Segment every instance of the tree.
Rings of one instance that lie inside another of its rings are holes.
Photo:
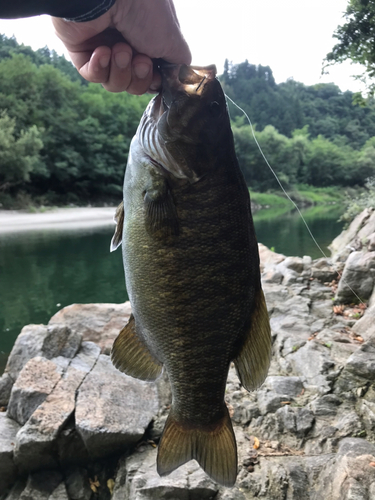
[[[357,77],[366,82],[369,95],[374,95],[375,91],[375,83],[367,80],[375,78],[375,4],[373,0],[350,0],[344,16],[346,21],[343,25],[338,27],[333,36],[339,41],[326,56],[327,66],[349,60],[364,66],[365,70],[363,74]]]
[[[10,118],[4,110],[0,116],[0,191],[6,191],[19,184],[30,181],[30,173],[34,171],[44,171],[44,167],[40,160],[39,153],[43,146],[38,129],[35,125],[31,126],[28,130],[22,131],[18,137],[16,137],[15,130],[15,119]]]

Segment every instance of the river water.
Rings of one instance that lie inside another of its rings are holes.
[[[48,323],[51,316],[64,306],[74,303],[114,302],[118,304],[127,300],[120,249],[113,253],[109,253],[109,245],[113,230],[109,228],[86,231],[42,231],[4,235],[0,235],[0,374],[17,336],[24,325],[35,323]],[[279,213],[270,209],[255,213],[254,220],[258,241],[280,253],[299,256],[310,255],[314,258],[321,257],[320,252],[315,246],[303,222],[296,212]],[[337,222],[342,208],[335,206],[318,207],[303,211],[306,220],[319,244],[328,255],[327,245],[342,231],[342,223]]]

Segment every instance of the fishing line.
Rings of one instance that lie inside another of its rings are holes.
[[[251,129],[252,135],[257,146],[263,158],[271,172],[275,178],[282,191],[290,202],[291,202],[296,209],[304,224],[309,234],[316,246],[324,257],[328,260],[328,257],[323,250],[317,241],[309,227],[299,208],[289,195],[283,186],[277,175],[271,166],[264,153],[255,135],[254,129],[251,121],[247,113],[226,94],[225,95],[226,99],[228,100],[242,112],[248,121]],[[363,302],[360,298],[347,282],[343,280],[345,284],[359,301],[359,302],[363,304]],[[342,276],[340,272],[336,270],[341,280]]]

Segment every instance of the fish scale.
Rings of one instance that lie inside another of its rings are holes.
[[[224,400],[226,381],[231,360],[235,362],[242,383],[249,390],[258,386],[266,376],[270,358],[271,339],[268,316],[260,283],[259,258],[250,207],[249,194],[235,155],[233,140],[223,92],[212,67],[202,68],[168,65],[162,72],[164,93],[154,98],[145,112],[136,135],[132,142],[125,176],[123,210],[114,239],[122,242],[125,277],[133,315],[116,340],[112,350],[112,359],[115,366],[126,373],[144,380],[155,380],[163,368],[168,372],[172,393],[172,405],[159,446],[157,464],[159,475],[167,474],[194,457],[212,478],[224,485],[233,485],[237,474],[237,459],[235,437]]]

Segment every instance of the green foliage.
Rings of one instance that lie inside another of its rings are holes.
[[[240,64],[232,64],[226,61],[224,73],[220,78],[227,94],[246,111],[259,130],[263,130],[268,125],[273,125],[278,132],[288,137],[292,137],[294,130],[299,129],[305,130],[304,134],[308,133],[310,137],[314,138],[320,135],[333,141],[339,138],[345,143],[357,149],[361,148],[367,140],[375,135],[375,101],[371,99],[366,107],[357,106],[353,105],[354,94],[350,91],[342,92],[334,83],[307,86],[292,79],[280,84],[275,84],[271,69],[267,67],[251,65],[246,61]],[[232,109],[231,113],[233,121],[242,114],[238,109]]]
[[[66,65],[76,72],[70,63],[45,49],[35,52],[24,46],[15,46],[15,40],[7,39],[6,45],[2,36],[0,43],[0,110],[4,113],[0,121],[1,140],[7,145],[0,155],[0,186],[4,192],[20,199],[43,197],[45,203],[57,203],[72,202],[79,204],[104,200],[117,202],[121,197],[123,178],[130,142],[150,97],[146,96],[138,97],[125,94],[113,94],[94,84],[82,85],[77,78],[72,80]]]
[[[29,129],[21,131],[17,138],[15,131],[15,120],[10,118],[4,110],[0,116],[0,191],[4,191],[17,185],[30,180],[30,172],[38,170],[40,163],[39,152],[44,144],[40,139],[40,133],[36,126],[32,125]]]
[[[132,96],[126,93],[115,94],[105,91],[100,85],[84,83],[70,63],[47,48],[36,50],[18,44],[15,39],[0,35],[0,178],[1,204],[11,206],[11,200],[29,205],[31,200],[39,199],[44,204],[117,202],[121,196],[123,176],[131,141],[150,96]],[[256,124],[255,135],[272,167],[285,187],[300,201],[306,196],[294,187],[300,183],[316,187],[364,185],[367,178],[375,176],[375,111],[369,106],[363,108],[352,105],[353,94],[341,91],[335,84],[321,84],[309,87],[291,80],[277,86],[269,66],[254,66],[247,61],[235,66],[226,61],[222,82],[227,93],[246,110]],[[267,166],[253,138],[250,128],[237,110],[231,110],[235,144],[241,167],[248,185],[260,192],[279,189],[277,182]]]
[[[361,212],[366,208],[370,207],[375,208],[375,176],[374,178],[370,178],[366,184],[366,190],[362,192],[358,195],[351,198],[347,204],[347,208],[345,212],[341,217],[341,220],[343,220],[348,224]]]
[[[375,91],[375,83],[371,81],[375,76],[375,3],[371,0],[350,0],[346,10],[345,17],[346,22],[335,31],[334,36],[338,41],[330,53],[326,55],[327,66],[336,63],[340,63],[346,60],[360,64],[365,68],[365,72],[357,77],[365,82],[370,95],[374,95]]]

